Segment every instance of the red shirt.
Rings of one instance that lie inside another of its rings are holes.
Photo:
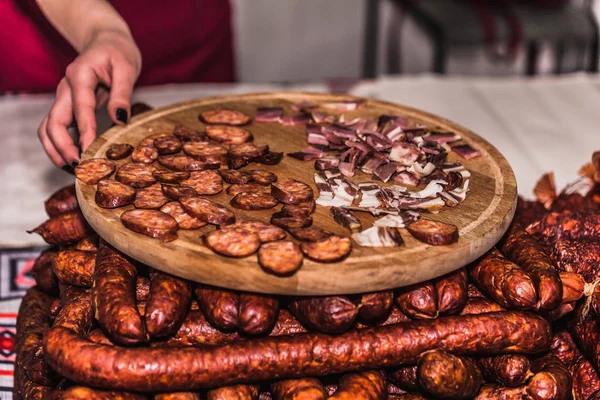
[[[228,0],[179,0],[175,1],[147,0],[112,0],[111,3],[128,24],[142,55],[143,65],[137,84],[146,85],[180,82],[232,82],[235,77],[232,46],[231,9]],[[10,91],[23,92],[53,92],[64,74],[66,67],[78,54],[44,17],[34,0],[0,0],[0,94]]]

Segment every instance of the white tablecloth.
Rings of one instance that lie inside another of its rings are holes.
[[[529,197],[536,181],[543,172],[555,171],[558,188],[574,179],[579,167],[590,159],[592,152],[600,148],[600,76],[577,75],[531,79],[519,78],[481,78],[424,76],[386,77],[356,85],[350,92],[355,95],[378,98],[419,108],[453,120],[476,132],[498,148],[508,159],[516,174],[520,193]],[[0,246],[24,246],[42,243],[37,236],[25,234],[25,230],[34,227],[46,219],[42,205],[45,198],[58,188],[72,181],[74,177],[54,168],[46,158],[36,136],[36,128],[52,103],[52,96],[48,95],[0,97],[0,141],[3,150],[0,159],[0,180],[2,187],[0,198]],[[326,91],[328,86],[321,84],[293,85],[262,85],[250,84],[216,85],[186,84],[137,89],[135,101],[143,101],[157,107],[180,101],[214,95],[282,90]],[[108,127],[107,115],[100,115],[101,126]]]

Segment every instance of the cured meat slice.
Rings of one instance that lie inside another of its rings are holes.
[[[205,162],[218,162],[225,165],[226,161],[227,149],[220,145],[215,143],[207,142],[199,142],[195,141],[193,142],[188,142],[184,143],[183,148],[183,152],[189,156]]]
[[[140,145],[133,150],[131,157],[134,162],[149,164],[153,163],[154,161],[158,159],[159,155],[158,150],[154,147],[152,145],[148,146],[142,146]]]
[[[268,151],[268,152],[254,159],[255,162],[266,165],[275,165],[279,163],[282,159],[283,157],[283,152],[274,152]]]
[[[165,183],[178,183],[190,177],[190,173],[183,171],[172,171],[164,169],[156,169],[153,173],[154,178],[160,182]]]
[[[289,229],[289,231],[295,239],[305,242],[317,242],[328,237],[333,235],[333,233],[318,227],[309,227],[307,228],[293,228]]]
[[[106,152],[106,157],[111,160],[119,160],[123,159],[127,157],[132,153],[134,149],[132,145],[126,144],[119,144],[115,143],[108,148]]]
[[[153,142],[154,147],[155,147],[160,155],[168,155],[178,153],[182,148],[182,144],[180,140],[174,135],[166,135],[168,136],[163,136],[155,139]]]
[[[214,195],[220,193],[223,189],[223,182],[221,177],[215,170],[208,170],[204,171],[200,171],[192,172],[189,178],[180,182],[180,186],[187,186],[192,188],[196,191],[198,195]]]
[[[481,155],[480,151],[475,149],[469,145],[467,144],[463,144],[465,145],[460,145],[452,147],[452,150],[461,157],[467,160],[469,160],[480,156]]]
[[[154,145],[154,140],[161,137],[169,136],[169,134],[165,133],[162,133],[158,134],[150,135],[139,142],[138,146],[141,147],[153,147]]]
[[[182,155],[169,155],[165,156],[158,157],[158,162],[162,165],[168,168],[172,169],[176,171],[200,171],[210,169],[218,169],[220,165],[219,163],[200,161],[188,156]]]
[[[171,216],[163,212],[157,210],[137,209],[126,211],[120,217],[121,221],[125,227],[133,231],[150,237],[159,239],[166,242],[177,239],[177,233],[178,225],[175,219]]]
[[[204,134],[189,128],[181,124],[177,124],[174,128],[173,134],[182,142],[191,141],[203,141],[206,139]]]
[[[234,196],[240,193],[246,192],[247,193],[262,193],[271,194],[271,187],[258,184],[254,183],[249,183],[247,184],[233,184],[227,188],[226,193],[231,196]]]
[[[315,208],[315,202],[311,200],[311,201],[304,202],[292,205],[291,204],[287,204],[283,207],[281,211],[286,214],[290,216],[296,217],[300,217],[300,216],[304,217],[308,216],[314,212]]]
[[[250,117],[243,113],[239,111],[230,110],[224,109],[219,109],[217,110],[211,110],[200,113],[199,118],[203,121],[208,124],[238,125],[244,125],[250,122]]]
[[[155,168],[154,166],[141,163],[128,163],[121,166],[118,170],[115,177],[117,181],[135,188],[141,188],[149,186],[157,182],[153,175]]]
[[[350,238],[333,235],[316,242],[303,242],[301,245],[301,249],[304,255],[315,261],[322,262],[333,262],[340,261],[347,257],[350,254],[352,247]]]
[[[298,228],[303,228],[308,227],[312,225],[312,218],[300,216],[296,217],[289,216],[281,212],[277,212],[272,215],[270,222],[274,225],[285,229]]]
[[[255,121],[258,122],[280,122],[283,115],[283,108],[279,107],[263,107],[256,110]]]
[[[136,191],[132,187],[114,180],[103,180],[98,183],[95,195],[95,200],[97,205],[103,208],[115,208],[124,206],[132,203],[136,196]]]
[[[212,232],[205,236],[205,243],[215,252],[230,257],[246,257],[256,252],[260,246],[260,239],[256,234],[233,229],[224,228]]]
[[[233,144],[240,144],[252,141],[253,137],[250,131],[246,129],[234,126],[218,125],[210,125],[206,127],[206,134],[208,138],[217,142],[230,145]]]
[[[188,214],[187,214],[179,202],[173,201],[164,205],[160,210],[161,211],[172,216],[176,220],[178,224],[180,229],[189,230],[193,230],[198,229],[208,224]]]
[[[112,161],[102,158],[94,158],[81,162],[75,169],[75,176],[84,183],[90,185],[95,185],[101,180],[110,176],[115,170],[115,165]]]
[[[244,171],[239,171],[231,169],[226,169],[222,170],[217,171],[221,176],[225,182],[232,184],[246,184],[252,180],[252,175]]]
[[[173,200],[177,200],[182,197],[191,196],[197,196],[198,194],[193,188],[188,186],[184,186],[168,185],[162,184],[161,188],[164,195],[168,198]]]
[[[158,209],[168,202],[170,200],[163,194],[160,182],[152,185],[142,189],[138,189],[134,203],[133,203],[136,208],[145,209]]]
[[[331,215],[337,223],[345,227],[354,233],[359,232],[362,228],[360,220],[355,216],[350,213],[346,208],[332,206],[330,209],[330,213]]]
[[[261,246],[258,253],[258,261],[262,268],[269,272],[279,276],[288,276],[293,274],[301,267],[303,260],[303,256],[298,245],[290,241],[273,241],[275,242],[266,243]]]
[[[235,217],[234,213],[222,205],[209,200],[197,197],[185,197],[180,199],[180,202],[186,212],[202,221],[215,225],[227,225],[235,222]]]
[[[287,204],[296,204],[312,200],[314,196],[312,188],[307,184],[294,180],[290,179],[273,185],[272,186],[272,195],[281,202]]]
[[[428,244],[437,246],[440,245],[448,245],[457,242],[459,237],[458,228],[454,225],[448,224],[441,222],[421,219],[408,225],[407,228],[410,234],[418,240]]]
[[[236,229],[248,232],[258,234],[261,243],[265,243],[285,239],[286,235],[285,231],[278,227],[258,221],[250,220],[240,220],[226,227],[229,229]]]
[[[227,164],[228,168],[235,170],[242,168],[250,164],[253,160],[252,158],[245,157],[235,158],[237,157],[232,157],[230,156],[227,160]]]
[[[261,156],[267,153],[269,149],[268,145],[262,146],[259,147],[252,143],[247,142],[240,144],[231,144],[229,151],[229,157],[236,158],[244,158],[253,159],[257,157]]]
[[[276,206],[279,202],[274,197],[269,194],[261,193],[242,192],[236,195],[230,202],[233,207],[246,210],[264,210],[272,208]]]
[[[269,185],[277,181],[277,176],[273,173],[269,171],[261,170],[249,170],[245,172],[251,175],[252,181],[264,185]]]

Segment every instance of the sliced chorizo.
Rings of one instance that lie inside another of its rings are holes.
[[[162,183],[173,184],[177,184],[182,181],[187,179],[190,177],[190,173],[185,171],[173,171],[165,169],[155,169],[153,172],[153,177],[157,180]]]
[[[99,207],[112,209],[124,206],[133,203],[136,197],[136,193],[135,189],[116,180],[103,180],[98,183],[95,195],[95,202]]]
[[[240,144],[232,144],[229,149],[228,154],[229,159],[246,159],[251,160],[264,154],[269,151],[269,147],[267,145],[259,147],[252,143],[248,142]]]
[[[224,109],[218,109],[216,110],[211,110],[200,113],[199,118],[204,122],[208,124],[217,124],[230,125],[235,126],[248,124],[251,120],[251,118],[245,114],[239,111]]]
[[[298,245],[290,241],[284,241],[274,241],[267,243],[263,243],[258,251],[258,262],[262,268],[268,272],[278,276],[288,276],[293,274],[302,267],[303,259],[303,255]]]
[[[316,242],[304,242],[300,245],[301,249],[305,256],[315,261],[327,263],[330,262],[338,262],[348,257],[351,251],[352,247],[350,239],[342,236],[333,235]]]
[[[266,165],[277,165],[283,158],[283,152],[277,152],[267,151],[266,153],[254,159],[255,162]]]
[[[192,141],[202,141],[206,140],[205,135],[200,132],[187,127],[182,124],[177,124],[174,128],[173,133],[179,140],[183,142]]]
[[[272,215],[270,222],[271,224],[287,230],[295,228],[304,228],[312,226],[313,221],[311,217],[304,216],[294,217],[288,215],[281,212],[277,212]]]
[[[209,200],[197,197],[185,197],[180,199],[180,202],[186,212],[196,218],[213,225],[227,225],[235,222],[235,216],[232,211],[217,203]]]
[[[163,195],[169,199],[173,200],[177,200],[182,197],[191,196],[198,196],[198,193],[192,187],[186,186],[169,185],[161,184],[161,188]]]
[[[190,187],[196,191],[198,195],[214,195],[220,193],[223,189],[223,180],[217,172],[213,170],[207,170],[205,171],[196,171],[191,173],[190,177],[180,182],[180,185]]]
[[[179,228],[185,230],[193,230],[198,229],[206,225],[207,223],[196,218],[192,216],[185,212],[185,211],[179,202],[173,201],[168,203],[161,207],[160,211],[169,215],[175,219],[177,223]]]
[[[256,252],[260,246],[260,239],[257,234],[242,231],[237,229],[232,229],[226,227],[226,228],[213,231],[206,235],[204,239],[206,244],[210,249],[219,254],[230,257],[246,257]]]
[[[159,182],[154,184],[137,190],[136,193],[135,199],[133,203],[134,207],[141,209],[158,209],[171,200],[163,194],[162,186]]]
[[[116,180],[124,184],[137,188],[141,188],[149,186],[155,183],[156,179],[153,175],[155,168],[154,166],[141,163],[128,163],[121,166],[118,170],[115,177]]]
[[[120,220],[125,227],[135,232],[167,242],[177,239],[177,235],[178,225],[176,220],[170,215],[158,210],[138,209],[125,211],[121,216]]]
[[[226,183],[233,184],[247,184],[252,180],[252,176],[248,173],[244,171],[233,170],[229,169],[222,169],[218,171],[218,172]]]
[[[250,170],[246,171],[251,177],[252,181],[262,185],[269,185],[277,181],[277,176],[273,173],[269,171],[261,170]]]
[[[441,222],[422,219],[420,219],[410,224],[406,228],[413,237],[420,241],[433,246],[449,245],[458,241],[459,235],[458,228],[454,225]]]
[[[84,183],[90,185],[95,185],[101,180],[107,178],[114,173],[116,166],[112,161],[102,158],[93,158],[81,162],[75,169],[75,176]]]
[[[334,233],[315,226],[304,228],[290,228],[289,231],[294,238],[302,242],[317,242],[328,237],[333,235]]]
[[[211,170],[218,169],[220,165],[218,162],[212,162],[201,160],[197,160],[191,157],[184,155],[166,155],[158,157],[158,163],[165,167],[169,168],[175,171],[188,171],[186,172],[196,171]]]
[[[260,193],[271,194],[271,187],[258,184],[254,183],[248,183],[246,184],[233,184],[227,188],[226,193],[231,196],[235,196],[240,193]]]
[[[182,148],[182,144],[180,140],[174,135],[167,135],[154,139],[153,145],[157,150],[159,155],[168,155],[178,153]]]
[[[111,160],[120,160],[126,158],[131,155],[134,149],[130,144],[121,144],[115,143],[110,145],[106,152],[106,157]]]
[[[246,210],[265,210],[273,208],[279,204],[278,200],[269,194],[261,193],[252,193],[244,192],[236,195],[229,203],[235,208]]]
[[[264,223],[260,221],[250,220],[239,220],[234,223],[228,226],[228,228],[236,229],[248,232],[258,234],[261,243],[265,243],[282,240],[286,238],[286,233],[280,228],[276,226]]]
[[[285,181],[276,183],[271,186],[271,193],[276,199],[285,204],[297,204],[313,200],[314,194],[312,188],[307,184],[294,180],[290,179]]]
[[[251,132],[247,129],[242,128],[234,126],[218,125],[210,125],[206,127],[206,134],[209,139],[214,141],[228,145],[235,144],[241,144],[247,142],[251,142],[253,139]]]
[[[311,200],[311,201],[302,202],[297,204],[285,204],[281,211],[285,214],[294,217],[309,216],[314,212],[315,208],[315,202]]]
[[[150,164],[157,160],[159,156],[158,150],[150,144],[151,145],[139,145],[132,151],[131,158],[133,162],[137,163]]]
[[[183,146],[183,152],[189,156],[200,161],[209,162],[216,162],[223,165],[227,162],[226,157],[228,152],[226,148],[216,143],[210,142],[186,142]]]

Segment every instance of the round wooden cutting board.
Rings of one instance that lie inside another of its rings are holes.
[[[509,163],[494,147],[472,132],[448,120],[410,108],[371,99],[357,110],[345,113],[346,118],[365,117],[375,118],[382,114],[407,116],[424,124],[460,134],[464,141],[480,151],[481,156],[471,160],[462,160],[452,151],[448,161],[460,160],[471,173],[470,190],[465,201],[454,208],[445,208],[440,213],[424,215],[426,218],[455,224],[459,227],[460,241],[450,246],[429,246],[414,239],[404,228],[400,231],[407,245],[399,248],[377,248],[359,247],[354,241],[351,256],[342,262],[326,264],[305,260],[301,269],[292,277],[278,277],[264,272],[257,263],[256,255],[240,259],[219,256],[204,246],[201,236],[215,228],[209,226],[193,231],[178,230],[178,240],[166,243],[130,231],[121,224],[119,216],[131,206],[111,210],[98,207],[94,201],[95,187],[77,182],[77,194],[83,214],[101,237],[126,254],[152,267],[195,281],[222,287],[255,292],[291,295],[319,295],[359,293],[399,287],[432,279],[457,269],[473,261],[493,246],[505,232],[515,212],[517,193],[515,177]],[[180,123],[203,132],[204,124],[197,118],[201,111],[222,108],[238,110],[254,117],[257,107],[283,107],[286,115],[296,115],[290,105],[303,101],[318,103],[356,99],[349,96],[302,93],[268,93],[201,99],[154,110],[133,118],[128,125],[114,127],[96,139],[81,159],[103,157],[112,143],[128,143],[135,146],[144,137],[159,133],[172,133],[175,125]],[[277,123],[252,123],[246,126],[252,133],[257,145],[269,144],[271,151],[290,153],[307,147],[305,126],[287,127]],[[310,184],[317,195],[314,183],[314,161],[301,161],[285,156],[280,164],[273,166],[253,164],[245,168],[262,169],[274,172],[281,180],[292,178]],[[272,213],[279,210],[281,206],[265,211],[244,211],[235,209],[228,204],[231,198],[223,192],[210,199],[233,209],[238,219],[255,219],[268,222]],[[314,225],[349,237],[350,232],[334,222],[327,207],[318,206],[313,216]],[[369,214],[356,212],[365,230],[376,219]],[[360,172],[352,179],[356,182],[370,181],[371,177]],[[118,167],[131,159],[116,161]]]

